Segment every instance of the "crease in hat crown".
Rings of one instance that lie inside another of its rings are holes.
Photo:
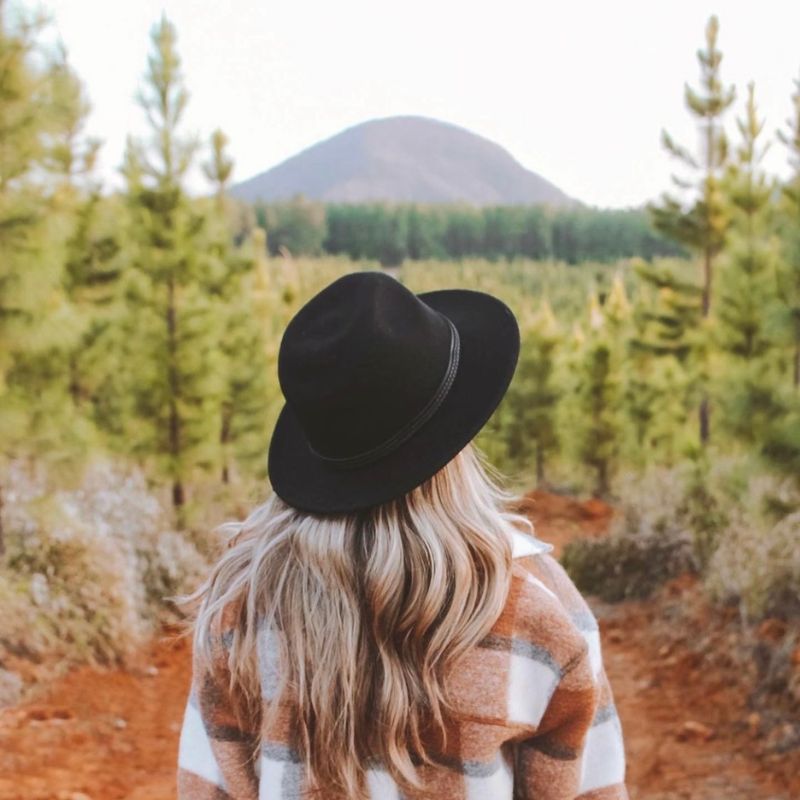
[[[416,433],[435,413],[452,385],[458,366],[460,345],[456,328],[447,317],[430,307],[393,277],[377,272],[360,272],[343,276],[324,289],[299,310],[284,332],[278,358],[279,379],[287,404],[297,417],[312,453],[332,466],[343,469],[369,464],[390,452]]]
[[[386,440],[366,451],[345,457],[330,457],[319,453],[309,444],[310,448],[318,458],[340,468],[359,467],[373,463],[393,451],[417,432],[437,411],[446,397],[455,378],[458,366],[460,351],[460,338],[454,325],[448,320],[451,334],[450,359],[439,386],[425,407]]]

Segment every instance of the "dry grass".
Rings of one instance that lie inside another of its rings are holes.
[[[206,562],[189,536],[174,530],[159,501],[148,489],[140,472],[119,470],[106,463],[94,463],[73,489],[54,488],[46,474],[33,474],[15,464],[7,476],[4,521],[7,550],[0,571],[0,601],[5,613],[0,618],[0,647],[26,657],[57,656],[67,660],[113,661],[127,657],[150,635],[168,607],[168,597],[187,588],[203,571]]]

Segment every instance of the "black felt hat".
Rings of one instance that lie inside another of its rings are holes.
[[[322,514],[349,512],[385,503],[419,486],[451,460],[479,432],[503,397],[514,373],[519,351],[519,330],[511,310],[496,297],[477,291],[455,289],[414,294],[396,279],[380,272],[357,272],[340,277],[305,304],[286,327],[280,346],[277,372],[286,401],[275,426],[269,449],[268,470],[273,489],[286,503],[303,511]]]

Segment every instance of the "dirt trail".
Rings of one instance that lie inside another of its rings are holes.
[[[759,739],[746,726],[745,690],[728,674],[710,668],[681,641],[669,646],[664,635],[663,607],[653,601],[609,605],[591,602],[601,624],[604,656],[622,721],[628,757],[628,784],[632,800],[798,800],[800,796],[800,754],[763,754]],[[171,800],[175,797],[174,780],[178,734],[190,673],[188,643],[163,638],[142,654],[142,668],[130,671],[81,669],[59,681],[33,703],[0,712],[0,800]],[[603,535],[610,519],[610,509],[597,502],[581,503],[552,495],[534,493],[529,509],[541,537],[560,547],[576,535]],[[687,579],[674,582],[667,591],[677,596],[692,589]]]
[[[600,623],[604,661],[622,722],[628,766],[627,784],[633,800],[800,800],[800,752],[770,752],[747,705],[748,689],[733,666],[725,669],[691,647],[694,627],[677,630],[672,611],[684,604],[700,605],[697,617],[713,626],[717,614],[703,604],[693,578],[687,574],[668,583],[653,599],[610,604],[588,598]],[[612,519],[612,509],[596,499],[580,503],[568,498],[534,491],[526,499],[525,510],[534,522],[538,536],[554,544],[558,556],[566,543],[577,537],[604,536]]]
[[[172,800],[175,796],[175,770],[179,729],[191,671],[189,642],[161,638],[142,654],[142,669],[127,671],[82,668],[60,680],[34,703],[0,712],[0,798],[6,800]]]

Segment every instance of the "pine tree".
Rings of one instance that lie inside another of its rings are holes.
[[[556,320],[548,303],[544,301],[536,313],[524,315],[521,321],[521,335],[522,343],[519,362],[508,401],[509,417],[506,434],[508,442],[508,454],[513,464],[525,464],[532,452],[535,462],[537,484],[541,486],[546,483],[546,468],[549,457],[558,450],[559,440],[555,418],[561,394],[557,385],[557,356],[561,337]]]
[[[588,333],[579,345],[574,373],[575,393],[574,429],[579,461],[595,473],[594,494],[599,497],[609,496],[611,488],[611,480],[616,467],[621,441],[621,423],[619,408],[621,391],[620,380],[619,342],[615,340],[614,323],[610,324],[603,313],[595,291],[589,297],[588,318]]]
[[[634,270],[642,282],[643,287],[651,287],[655,294],[649,299],[641,297],[635,309],[639,334],[632,342],[633,347],[657,356],[671,356],[683,363],[687,362],[694,350],[699,347],[697,333],[701,318],[701,304],[702,290],[689,278],[681,274],[676,266],[658,263],[651,264],[638,260],[634,264]]]
[[[579,433],[580,439],[579,455],[581,462],[595,471],[594,494],[599,497],[607,496],[610,490],[611,476],[618,451],[619,424],[615,417],[617,386],[614,374],[611,348],[607,340],[597,339],[588,343],[581,366],[581,387],[579,391],[579,407],[583,414]]]
[[[12,435],[25,420],[24,405],[11,396],[8,383],[8,375],[19,352],[26,350],[27,334],[32,328],[35,305],[30,302],[32,290],[44,286],[45,292],[54,282],[52,274],[39,275],[38,282],[34,270],[35,258],[31,257],[44,231],[43,198],[34,186],[20,185],[21,179],[40,161],[42,150],[41,136],[42,120],[29,108],[29,98],[36,95],[37,76],[28,68],[28,55],[33,48],[31,30],[11,31],[5,4],[0,0],[0,134],[3,144],[0,172],[0,304],[0,414],[4,458],[14,455]],[[0,513],[0,557],[6,549]],[[0,512],[4,504],[3,484],[0,480]]]
[[[129,433],[136,451],[145,459],[154,460],[157,467],[171,481],[172,499],[180,523],[186,498],[186,484],[194,470],[219,464],[221,373],[219,346],[221,331],[218,298],[210,288],[222,279],[222,267],[207,247],[208,219],[188,197],[182,183],[196,153],[196,141],[182,136],[179,127],[189,98],[181,76],[174,26],[164,16],[151,32],[152,47],[143,89],[139,96],[153,133],[149,142],[142,143],[129,139],[123,169],[127,184],[131,260],[126,271],[126,365],[130,375],[129,393],[134,402]]]
[[[76,458],[88,432],[70,400],[68,363],[79,339],[80,326],[65,290],[65,249],[74,214],[72,184],[82,153],[88,163],[97,147],[79,134],[87,111],[80,84],[67,65],[63,50],[54,54],[39,43],[47,25],[43,17],[11,16],[5,3],[0,0],[0,241],[0,438],[3,443],[2,458],[29,457],[45,458],[52,463]]]
[[[651,264],[638,260],[633,263],[634,271],[641,280],[633,308],[632,325],[627,342],[628,375],[625,388],[625,405],[633,425],[633,449],[638,458],[648,461],[658,458],[672,464],[684,446],[683,431],[691,409],[695,407],[701,384],[698,378],[697,362],[703,360],[706,338],[700,326],[702,318],[702,288],[693,281],[686,264],[656,262]]]
[[[753,87],[750,83],[744,118],[736,120],[742,143],[737,148],[735,162],[730,165],[726,177],[726,193],[730,199],[732,224],[718,298],[718,341],[723,353],[727,354],[730,367],[722,384],[719,400],[725,412],[723,419],[736,435],[751,442],[763,441],[763,433],[774,413],[772,365],[769,355],[774,343],[766,323],[777,302],[776,259],[771,234],[771,202],[774,186],[759,167],[768,148],[759,142],[765,123],[758,118]]]
[[[211,159],[203,165],[203,170],[207,178],[215,187],[215,195],[220,213],[225,213],[227,187],[232,176],[234,164],[232,160],[226,153],[228,138],[221,129],[216,129],[212,135],[211,140]]]
[[[101,145],[100,140],[86,135],[84,130],[90,107],[83,85],[68,61],[66,49],[61,44],[57,49],[49,70],[49,89],[51,130],[48,139],[47,161],[50,172],[55,178],[56,186],[70,194],[77,194],[78,190],[96,188],[93,181],[93,172]]]
[[[649,438],[660,398],[659,388],[653,384],[652,353],[630,346],[641,333],[641,315],[636,313],[628,297],[622,277],[618,272],[614,278],[601,312],[598,305],[597,314],[602,314],[619,349],[618,357],[621,367],[620,398],[630,424],[625,426],[622,446],[627,447],[629,457],[642,460],[652,443]]]
[[[796,480],[800,474],[800,77],[795,82],[795,91],[792,96],[792,115],[787,121],[787,129],[779,132],[779,138],[788,150],[792,174],[782,188],[781,212],[783,251],[779,267],[779,292],[781,303],[778,320],[788,342],[789,356],[789,378],[787,390],[778,394],[781,411],[773,415],[774,421],[769,432],[769,437],[763,449],[766,456],[779,469]]]
[[[660,457],[670,462],[674,455],[674,439],[678,429],[685,420],[684,409],[687,391],[685,363],[690,350],[687,338],[694,322],[699,316],[699,291],[689,295],[675,290],[676,278],[672,270],[642,262],[634,262],[634,271],[645,271],[649,277],[641,282],[631,307],[630,326],[625,337],[625,373],[623,391],[623,403],[627,418],[627,445],[634,460],[643,465]],[[653,291],[650,283],[664,284]]]
[[[758,118],[752,82],[749,86],[745,118],[736,120],[742,141],[736,152],[736,161],[730,165],[726,178],[726,190],[732,209],[732,223],[725,269],[722,273],[718,312],[721,344],[725,350],[743,359],[750,360],[763,356],[772,344],[765,330],[765,311],[775,300],[776,294],[774,246],[770,240],[769,218],[773,185],[759,167],[769,146],[761,147],[759,140],[765,123]]]
[[[82,414],[89,414],[95,424],[102,420],[96,409],[104,404],[103,385],[118,368],[115,348],[107,346],[112,337],[107,336],[119,316],[117,285],[122,265],[118,219],[122,210],[117,197],[104,198],[101,183],[95,176],[95,168],[101,142],[85,134],[84,127],[90,107],[79,81],[67,62],[66,54],[61,48],[54,72],[54,82],[64,100],[59,103],[62,118],[61,133],[55,144],[51,159],[62,204],[69,208],[70,224],[66,244],[63,282],[79,334],[78,341],[64,362],[69,372],[69,393],[74,406]]]
[[[58,340],[51,349],[26,358],[24,366],[32,390],[48,406],[43,414],[52,430],[46,441],[66,443],[61,431],[70,431],[74,450],[88,448],[93,438],[90,407],[83,402],[77,365],[86,348],[93,326],[96,299],[86,290],[96,280],[97,274],[89,274],[88,265],[99,253],[92,253],[91,229],[94,212],[100,200],[100,187],[93,174],[101,142],[85,134],[85,127],[90,108],[83,85],[68,62],[65,48],[58,46],[49,65],[47,86],[48,100],[45,160],[49,198],[48,212],[58,243],[52,255],[58,262],[59,278],[57,291],[61,298],[57,329]],[[37,432],[45,427],[37,423]]]
[[[8,375],[17,357],[47,349],[57,341],[55,334],[44,322],[43,313],[49,302],[50,311],[62,307],[64,298],[60,286],[62,274],[58,251],[59,226],[53,213],[57,207],[57,201],[41,178],[50,175],[54,134],[57,130],[58,116],[53,106],[54,94],[52,65],[37,66],[39,53],[36,38],[43,30],[43,19],[20,19],[12,26],[5,3],[0,0],[0,138],[2,145],[0,164],[0,264],[0,390],[8,390]]]
[[[792,96],[792,115],[787,121],[787,130],[778,132],[779,139],[787,147],[792,174],[783,187],[784,255],[780,272],[780,293],[784,300],[783,326],[791,343],[792,357],[791,381],[796,391],[800,393],[800,77],[794,81],[795,91]]]
[[[235,460],[263,474],[268,436],[268,413],[267,364],[263,329],[256,316],[254,283],[261,277],[255,274],[256,262],[233,247],[229,219],[232,215],[225,190],[233,172],[233,161],[226,153],[227,137],[218,129],[211,137],[211,160],[204,165],[204,171],[215,190],[215,211],[213,215],[209,251],[219,266],[214,272],[220,279],[211,287],[221,300],[219,311],[222,329],[220,343],[222,386],[220,413],[220,471],[223,484],[230,481],[231,460]]]
[[[663,145],[681,164],[698,177],[672,178],[679,189],[690,192],[688,200],[665,193],[660,204],[649,206],[656,229],[700,255],[702,261],[701,300],[702,320],[708,320],[711,310],[715,262],[724,245],[729,223],[727,205],[721,185],[721,175],[728,158],[728,144],[722,121],[724,113],[735,100],[734,87],[724,88],[720,75],[721,54],[717,47],[719,24],[716,16],[711,16],[706,27],[706,48],[697,52],[701,70],[701,88],[698,92],[687,85],[685,89],[685,102],[690,112],[698,120],[702,141],[701,152],[696,156],[673,140],[665,130],[662,135]],[[700,441],[706,443],[710,434],[710,408],[707,394],[703,391],[699,409]],[[698,358],[699,380],[706,382],[702,360]]]
[[[280,339],[285,326],[299,307],[300,297],[296,272],[291,263],[284,260],[277,264],[267,256],[266,232],[257,226],[253,231],[249,243],[254,264],[250,290],[254,318],[260,326],[266,376],[276,376]],[[284,399],[277,380],[266,380],[266,407],[265,422],[267,429],[271,430],[284,403]]]

